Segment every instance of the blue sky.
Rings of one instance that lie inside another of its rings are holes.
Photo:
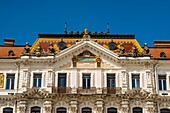
[[[87,27],[89,31],[106,32],[106,24],[110,22],[110,30],[111,34],[135,34],[137,39],[141,46],[146,42],[149,46],[153,46],[153,40],[170,40],[170,0],[0,0],[0,45],[3,45],[4,38],[15,38],[15,45],[25,45],[26,42],[33,44],[37,37],[39,33],[63,33],[64,23],[67,22],[67,27],[68,31],[82,31]]]

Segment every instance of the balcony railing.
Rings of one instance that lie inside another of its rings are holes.
[[[110,88],[104,87],[106,88],[98,88],[94,87],[86,88],[80,87],[76,88],[64,87],[54,87],[53,89],[53,93],[59,93],[74,94],[121,94],[121,87]]]
[[[107,88],[103,88],[103,93],[106,94],[121,94],[121,87],[115,87],[111,88],[105,87]]]
[[[71,93],[71,88],[69,87],[54,87],[53,90],[54,93]]]
[[[87,88],[79,87],[77,91],[77,93],[82,94],[95,94],[96,92],[96,88],[94,87]]]

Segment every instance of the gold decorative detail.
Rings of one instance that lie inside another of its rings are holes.
[[[0,88],[3,88],[4,86],[4,74],[2,73],[0,73]]]
[[[97,67],[101,67],[101,60],[100,56],[96,56],[96,59]]]
[[[88,29],[85,29],[84,32],[85,35],[88,35]]]
[[[77,66],[77,62],[78,60],[76,56],[73,56],[72,60],[73,64],[73,67],[76,67]]]

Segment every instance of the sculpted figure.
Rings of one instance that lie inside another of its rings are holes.
[[[26,45],[23,51],[23,55],[30,55],[30,49],[29,44],[30,43],[26,42]]]

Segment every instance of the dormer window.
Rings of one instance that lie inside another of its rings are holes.
[[[11,50],[8,52],[8,56],[14,56],[14,54],[13,50]]]
[[[161,52],[160,54],[160,58],[166,58],[166,56],[165,52]]]

